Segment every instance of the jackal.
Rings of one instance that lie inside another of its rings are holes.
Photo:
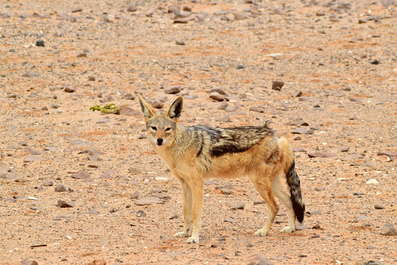
[[[274,197],[278,197],[287,209],[288,219],[288,226],[280,231],[290,233],[295,231],[295,219],[302,223],[304,217],[305,205],[302,198],[299,178],[295,170],[292,148],[284,137],[277,139],[274,132],[269,126],[268,122],[258,127],[250,126],[230,128],[212,128],[201,125],[189,127],[184,127],[178,123],[183,107],[183,97],[179,95],[166,112],[156,112],[139,94],[138,96],[141,108],[145,118],[149,141],[153,146],[182,186],[183,198],[184,230],[174,235],[178,237],[187,237],[193,222],[192,236],[186,241],[190,243],[198,243],[203,200],[203,189],[205,179],[214,177],[229,178],[234,178],[242,176],[248,176],[253,185],[267,204],[268,210],[268,217],[263,228],[254,233],[259,236],[267,236],[279,209]],[[280,175],[285,175],[290,191],[290,196],[284,190],[280,181]]]

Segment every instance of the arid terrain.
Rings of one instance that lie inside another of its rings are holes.
[[[324,0],[136,1],[1,0],[0,8],[0,264],[236,264],[397,264],[397,66],[397,0]],[[233,181],[213,179],[206,181],[200,244],[186,244],[186,238],[172,237],[183,228],[182,194],[179,184],[147,140],[144,122],[137,98],[138,92],[154,107],[165,110],[177,95],[184,95],[184,111],[180,122],[186,126],[202,124],[214,127],[262,125],[269,120],[278,134],[287,137],[294,149],[296,165],[306,206],[305,221],[291,234],[278,232],[287,222],[285,208],[280,204],[280,211],[268,237],[257,237],[252,234],[263,226],[267,213],[266,205],[246,177]],[[89,110],[95,106],[103,111],[113,103],[120,114]]]

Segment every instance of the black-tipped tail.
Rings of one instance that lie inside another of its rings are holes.
[[[300,185],[300,180],[295,170],[295,162],[293,161],[286,175],[286,177],[287,183],[290,189],[290,196],[292,203],[293,209],[298,221],[302,223],[304,219],[305,208],[305,204],[303,202]]]

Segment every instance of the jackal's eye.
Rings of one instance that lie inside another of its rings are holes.
[[[151,129],[154,131],[158,130],[157,129],[157,127],[153,126],[151,126]]]
[[[171,128],[169,127],[164,130],[167,132],[171,131]]]

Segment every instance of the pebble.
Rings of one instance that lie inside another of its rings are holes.
[[[172,86],[165,88],[164,91],[166,94],[176,94],[182,91],[182,87],[180,86]]]
[[[362,154],[356,153],[357,154],[352,154],[346,157],[342,158],[343,161],[345,161],[353,159],[359,159],[363,158]]]
[[[216,87],[211,88],[210,93],[216,92],[222,95],[228,96],[227,95],[227,94],[223,88],[218,86]]]
[[[232,223],[236,222],[236,220],[232,218],[226,218],[225,217],[224,222],[228,222]]]
[[[386,223],[386,225],[385,223],[381,229],[381,235],[388,236],[396,236],[397,234],[397,232],[393,224],[391,223]]]
[[[37,162],[42,161],[42,158],[40,156],[36,155],[29,155],[24,158],[24,162]]]
[[[13,180],[16,182],[20,182],[22,181],[22,177],[14,173],[8,173],[5,177],[6,179]]]
[[[48,180],[44,182],[43,185],[44,186],[53,186],[53,181],[49,180]]]
[[[217,109],[221,110],[225,110],[228,106],[228,103],[225,101],[223,101],[218,107]]]
[[[137,7],[133,4],[132,4],[128,6],[127,11],[128,12],[133,12],[137,11]]]
[[[74,206],[74,203],[67,201],[62,200],[58,200],[58,206],[61,208],[70,208]]]
[[[168,13],[174,13],[174,14],[180,11],[181,9],[181,7],[177,5],[170,5],[168,8]]]
[[[19,264],[22,265],[38,265],[38,264],[36,261],[32,261],[24,260]]]
[[[44,40],[40,40],[42,39],[36,41],[36,46],[39,47],[45,47]]]
[[[380,203],[376,203],[374,206],[374,209],[384,209],[384,205],[383,207],[382,203],[378,202]]]
[[[242,210],[246,207],[245,206],[244,204],[241,204],[237,205],[231,208],[233,210]]]
[[[72,93],[76,91],[76,88],[73,86],[64,86],[63,88],[65,92],[70,93]]]
[[[40,75],[36,72],[29,72],[21,76],[26,77],[31,77],[29,78],[34,77],[39,77]]]
[[[337,155],[335,154],[323,151],[322,152],[318,152],[310,153],[307,155],[311,158],[317,158],[315,157],[325,158],[336,157]]]
[[[135,204],[139,206],[147,205],[156,204],[160,203],[160,199],[157,197],[144,197],[140,199],[136,201],[135,200]]]
[[[8,173],[9,168],[5,166],[5,165],[4,163],[0,161],[0,177],[3,177],[7,175]]]
[[[252,111],[260,113],[264,113],[266,111],[263,109],[258,107],[252,106],[254,107],[250,107],[249,111]]]
[[[249,261],[248,265],[273,265],[275,264],[271,262],[262,254],[258,254],[253,256],[252,255],[249,259]]]
[[[380,156],[384,155],[386,156],[393,157],[397,157],[397,152],[391,151],[379,151],[377,155]]]
[[[96,259],[88,263],[88,265],[105,265],[107,264],[105,260],[103,259]]]
[[[24,146],[24,152],[26,152],[32,155],[43,155],[44,153],[44,152],[34,148],[30,146],[26,146],[25,148]]]
[[[210,93],[209,97],[215,100],[220,101],[224,101],[226,97],[224,96],[226,95],[221,95],[221,94],[217,92],[214,92]]]
[[[272,81],[272,89],[275,90],[280,91],[284,85],[284,82],[280,80],[276,80],[278,81]]]
[[[179,45],[186,45],[186,43],[184,41],[180,40],[175,40],[176,44]]]
[[[119,114],[125,116],[136,116],[141,115],[141,112],[137,110],[136,110],[124,105],[120,105],[122,106],[119,106]]]
[[[372,184],[377,185],[378,183],[378,181],[374,179],[368,179],[370,180],[366,181],[366,184]]]
[[[302,152],[307,153],[307,150],[305,148],[299,147],[297,148],[293,148],[293,152]]]
[[[66,187],[64,185],[60,184],[61,185],[58,185],[54,188],[55,192],[64,192],[68,191]]]
[[[79,171],[77,172],[73,174],[72,173],[72,178],[77,179],[88,179],[90,177],[90,173],[86,171]]]
[[[297,128],[291,131],[292,134],[313,134],[314,132],[315,131],[311,129],[301,128]]]

